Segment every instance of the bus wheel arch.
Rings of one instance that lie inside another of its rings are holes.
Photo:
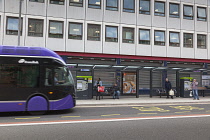
[[[45,95],[41,94],[33,94],[33,95],[29,97],[26,104],[26,108],[25,110],[31,114],[34,115],[38,115],[45,114],[49,109],[49,101]]]

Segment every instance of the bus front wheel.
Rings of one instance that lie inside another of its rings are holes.
[[[33,96],[33,97],[29,99],[27,103],[27,107],[26,112],[27,110],[30,114],[34,115],[38,115],[45,114],[48,110],[48,102],[44,97],[40,96]]]

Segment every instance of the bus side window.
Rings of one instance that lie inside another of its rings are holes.
[[[52,86],[53,82],[52,74],[52,70],[48,68],[46,68],[45,73],[45,86]]]
[[[24,87],[33,88],[38,86],[39,78],[39,67],[37,66],[27,65],[25,66],[19,66],[18,76],[17,79],[18,79],[17,82],[18,80],[17,85],[19,87]]]

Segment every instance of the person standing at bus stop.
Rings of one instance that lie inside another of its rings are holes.
[[[112,86],[113,94],[113,99],[119,99],[120,91],[120,90],[119,86],[115,83],[113,87]]]
[[[194,100],[197,100],[195,99],[199,100],[198,91],[198,83],[195,78],[194,80],[193,78],[193,82],[191,83],[192,89]]]
[[[166,78],[165,84],[166,94],[168,99],[169,97],[169,92],[172,88],[171,82],[167,79],[169,78]],[[170,97],[173,99],[173,96]]]
[[[98,96],[100,101],[100,92],[98,92],[98,87],[101,86],[102,86],[102,82],[100,78],[95,82],[94,86],[96,87],[96,101],[98,98]]]

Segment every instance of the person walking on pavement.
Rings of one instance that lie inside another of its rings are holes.
[[[98,98],[98,96],[100,101],[100,92],[98,92],[98,87],[101,86],[102,86],[102,82],[100,78],[95,82],[94,86],[96,87],[96,101]]]
[[[169,97],[169,92],[172,88],[171,82],[167,79],[169,78],[166,78],[165,84],[166,94],[168,99]],[[173,99],[173,96],[170,97]]]
[[[115,83],[113,87],[112,86],[113,94],[113,99],[119,99],[120,92],[120,88],[118,87],[116,83]]]
[[[191,83],[192,89],[194,100],[197,100],[195,99],[199,100],[198,91],[198,87],[197,89],[198,85],[198,81],[197,83],[196,79],[193,79],[193,82]]]

